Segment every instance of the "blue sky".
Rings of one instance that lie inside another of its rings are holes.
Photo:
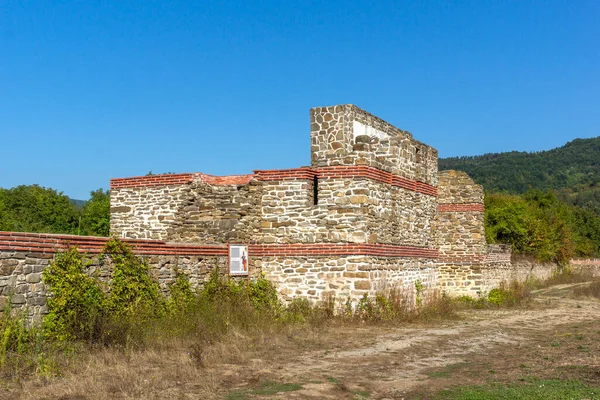
[[[308,108],[315,106],[352,103],[392,123],[438,149],[441,157],[508,151],[534,151],[555,148],[575,138],[600,136],[600,1],[364,1],[230,1],[226,2],[129,0],[125,1],[22,1],[0,0],[0,188],[35,183],[61,191],[73,198],[87,199],[91,190],[108,187],[110,178],[166,172],[202,172],[219,175],[249,173],[254,169],[290,168],[310,164]]]

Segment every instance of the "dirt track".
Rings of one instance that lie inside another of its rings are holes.
[[[574,285],[562,285],[539,291],[536,295],[538,305],[531,309],[497,310],[482,310],[474,312],[464,320],[444,324],[436,327],[370,329],[360,328],[353,332],[337,332],[350,340],[333,349],[326,349],[298,355],[283,362],[268,366],[259,360],[254,360],[252,379],[237,383],[238,393],[244,393],[244,383],[252,384],[268,381],[302,384],[302,389],[282,393],[266,395],[246,389],[246,398],[304,398],[308,399],[373,398],[379,399],[426,398],[437,390],[459,384],[480,384],[494,381],[513,382],[533,376],[543,378],[571,377],[598,384],[600,379],[600,302],[593,299],[571,299],[566,296]]]

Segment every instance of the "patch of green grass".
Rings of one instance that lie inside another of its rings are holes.
[[[443,399],[462,400],[551,400],[576,399],[596,399],[600,398],[600,386],[590,386],[578,381],[548,380],[535,380],[525,383],[504,385],[496,384],[485,386],[464,386],[438,392],[435,398]]]
[[[333,377],[329,377],[325,378],[331,383],[339,383],[340,381],[340,380]]]
[[[226,400],[244,400],[248,399],[252,395],[271,395],[284,392],[291,392],[299,390],[303,388],[301,384],[290,383],[264,382],[260,388],[241,391],[237,391],[231,392],[227,395]]]
[[[366,391],[355,391],[354,393],[357,398],[360,399],[366,399],[370,398],[370,392]]]

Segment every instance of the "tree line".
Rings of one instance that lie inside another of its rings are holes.
[[[515,195],[503,193],[486,193],[485,200],[485,226],[486,238],[489,243],[501,243],[510,244],[514,253],[531,255],[540,261],[547,261],[561,263],[566,263],[573,257],[589,258],[600,257],[600,217],[594,210],[565,203],[558,198],[552,190],[543,191],[538,189],[533,189],[521,195]]]
[[[82,204],[78,204],[62,193],[50,188],[45,188],[38,185],[23,185],[8,189],[0,188],[0,230],[7,231],[49,233],[58,233],[80,235],[108,236],[110,227],[110,199],[109,192],[102,189],[92,191],[89,199]]]
[[[484,186],[486,192],[504,192],[514,194],[522,194],[531,189],[553,190],[560,199],[570,204],[589,208],[600,214],[600,137],[585,139],[576,139],[560,147],[548,151],[532,152],[518,152],[492,153],[479,156],[446,158],[439,160],[439,170],[452,169],[465,171],[473,178],[475,182]]]

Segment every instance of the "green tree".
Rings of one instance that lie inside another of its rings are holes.
[[[4,190],[0,188],[0,230],[4,231],[9,230],[10,223],[8,222],[9,215],[4,204]]]
[[[52,189],[41,187],[37,185],[22,185],[11,189],[2,189],[3,208],[2,223],[4,230],[27,232],[58,233],[76,233],[77,229],[79,213],[76,207],[67,196]]]
[[[82,213],[81,219],[82,227],[81,233],[85,235],[109,236],[110,226],[110,196],[108,190],[99,189],[91,192],[90,198],[84,205],[81,211]]]
[[[493,193],[486,195],[485,225],[486,231],[486,239],[491,243],[509,243],[515,253],[531,254],[541,261],[550,261],[564,263],[574,256],[587,257],[592,257],[600,255],[600,217],[591,210],[568,205],[558,199],[552,191],[531,190],[523,195],[513,195]]]

